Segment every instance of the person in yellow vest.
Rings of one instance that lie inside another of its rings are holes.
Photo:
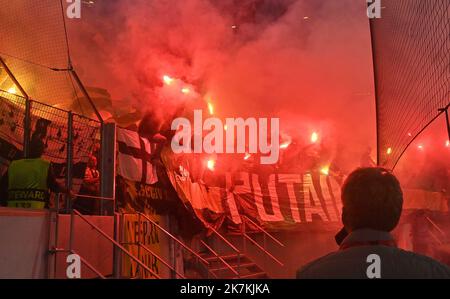
[[[1,187],[3,191],[7,189],[6,207],[41,209],[48,208],[50,195],[50,191],[55,192],[66,193],[68,189],[56,181],[50,162],[41,158],[45,148],[44,143],[39,139],[33,139],[30,143],[30,149],[29,158],[12,161],[6,173],[2,178]]]

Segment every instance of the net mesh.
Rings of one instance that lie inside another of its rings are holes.
[[[371,25],[377,99],[377,114],[378,150],[379,164],[388,168],[394,168],[396,164],[408,146],[421,132],[431,122],[440,114],[439,109],[445,108],[450,101],[450,0],[382,0],[381,18],[371,20]]]
[[[77,94],[71,78],[67,70],[69,66],[69,51],[64,23],[64,9],[60,0],[41,0],[37,1],[21,0],[0,0],[0,34],[1,38],[0,47],[0,56],[31,98],[66,109],[70,109],[72,104],[76,102]],[[10,83],[0,81],[0,89],[7,90],[14,86]]]

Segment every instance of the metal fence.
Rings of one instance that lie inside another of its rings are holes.
[[[370,20],[373,49],[377,106],[378,163],[388,168],[394,168],[400,158],[408,147],[423,130],[440,115],[448,109],[450,102],[450,0],[382,0],[381,18]]]
[[[96,145],[100,143],[101,123],[95,120],[39,102],[25,98],[0,89],[0,170],[3,175],[10,161],[24,156],[25,145],[32,135],[38,135],[45,143],[45,152],[43,157],[52,162],[57,179],[66,184],[74,193],[78,193],[84,178],[84,174],[89,158],[94,152]]]

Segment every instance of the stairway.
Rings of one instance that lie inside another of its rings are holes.
[[[266,272],[263,270],[255,263],[246,256],[247,255],[242,254],[238,257],[239,256],[235,254],[220,256],[228,265],[227,265],[221,260],[217,257],[213,255],[209,254],[203,254],[202,257],[209,262],[208,270],[215,278],[224,279],[234,279],[238,278],[243,279],[267,279],[269,278]],[[235,270],[239,275],[232,271],[229,266]]]

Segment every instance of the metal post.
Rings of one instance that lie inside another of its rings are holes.
[[[119,279],[121,275],[121,254],[117,247],[113,245],[113,272],[114,278]],[[121,221],[123,216],[123,214],[114,213],[114,240],[120,244],[121,244],[121,226],[123,222]]]
[[[73,241],[74,223],[74,211],[72,208],[70,215],[70,227],[69,244],[69,251],[70,253],[73,249]]]
[[[26,100],[30,99],[28,95],[22,86],[16,78],[12,72],[4,61],[0,55],[0,64],[5,70],[9,77],[13,82],[15,85],[19,90],[24,98],[28,99]]]
[[[66,196],[66,207],[69,212],[72,208],[72,204],[70,196],[70,191],[72,190],[73,164],[73,115],[71,111],[68,112],[67,145],[67,153],[66,176],[66,187],[68,192]]]
[[[54,244],[54,249],[58,248],[58,244],[59,224],[59,198],[60,200],[59,193],[56,198],[55,209],[56,207],[55,220],[55,225]],[[57,251],[55,251],[53,255],[54,259],[53,264],[54,267],[53,272],[54,277],[52,278],[56,279],[57,265]]]
[[[115,198],[116,159],[116,125],[108,123],[109,124],[101,124],[101,143],[100,166],[100,196],[104,198]],[[113,211],[115,211],[115,199],[112,204],[113,204]],[[103,200],[101,200],[101,210],[103,210]]]
[[[449,115],[448,111],[449,107],[448,105],[445,109],[446,120],[447,126],[448,138],[450,141],[450,126]]]
[[[27,99],[26,100],[25,105],[25,109],[24,130],[24,134],[23,138],[24,138],[23,142],[24,146],[23,147],[23,155],[26,159],[29,155],[29,146],[31,134],[31,104],[32,106],[31,100]]]
[[[138,214],[138,237],[137,241],[138,249],[138,259],[141,259],[141,214]],[[140,274],[138,275],[141,275],[139,265],[137,265],[137,267],[136,272]],[[141,278],[143,278],[142,276]]]

